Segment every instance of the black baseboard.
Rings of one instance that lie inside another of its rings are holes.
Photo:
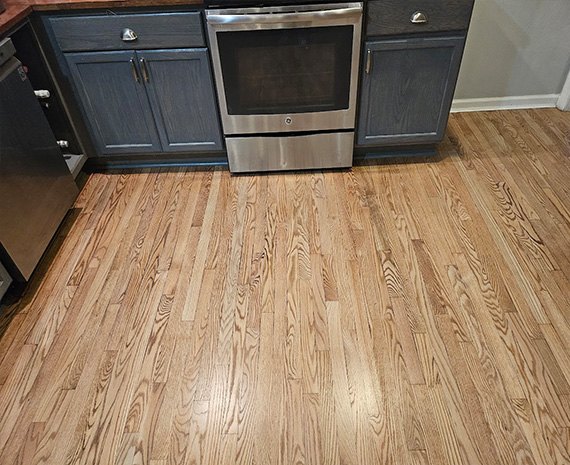
[[[140,155],[119,156],[105,157],[92,157],[88,159],[84,167],[85,172],[94,172],[112,169],[160,168],[163,167],[179,167],[183,166],[196,167],[227,166],[228,162],[226,152],[214,152],[216,153],[198,154],[180,154]]]
[[[437,155],[436,144],[427,144],[425,145],[390,146],[368,147],[355,147],[354,156],[354,161],[388,158],[413,157],[428,157]]]
[[[90,157],[83,168],[87,173],[114,169],[159,168],[166,167],[178,167],[182,166],[197,167],[228,166],[228,159],[225,151],[195,154],[159,154],[147,155],[141,154],[124,156]],[[436,144],[425,145],[370,147],[355,147],[354,154],[354,163],[357,164],[362,161],[415,157],[431,157],[437,155]]]

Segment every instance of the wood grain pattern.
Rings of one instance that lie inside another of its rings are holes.
[[[0,462],[14,464],[329,464],[500,464],[549,465],[570,464],[570,268],[570,192],[565,181],[570,175],[569,115],[548,109],[452,115],[448,134],[436,157],[363,163],[349,172],[321,172],[235,177],[219,168],[182,168],[112,172],[91,175],[71,214],[21,300],[8,306],[0,319]]]

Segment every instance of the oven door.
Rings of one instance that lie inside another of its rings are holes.
[[[354,129],[362,11],[362,3],[213,10],[205,11],[223,125],[225,134],[277,133],[282,132]]]

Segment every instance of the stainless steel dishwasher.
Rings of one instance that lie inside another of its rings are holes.
[[[0,42],[0,259],[13,278],[20,281],[28,280],[64,217],[77,196],[78,190],[21,63],[12,56],[13,48],[8,39]]]

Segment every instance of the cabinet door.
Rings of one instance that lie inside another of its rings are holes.
[[[218,150],[222,148],[220,127],[217,111],[217,103],[214,95],[213,82],[206,49],[180,49],[170,50],[137,51],[137,56],[150,100],[164,151],[201,151]]]
[[[464,36],[411,39],[373,40],[365,42],[363,62],[364,64],[362,88],[360,102],[358,136],[357,141],[359,145],[392,145],[414,143],[434,143],[442,140],[445,130],[460,63],[464,42]]]
[[[116,51],[108,52],[68,53],[66,57],[77,92],[99,151],[103,155],[146,152],[160,152],[161,148],[157,130],[154,121],[134,51]]]

